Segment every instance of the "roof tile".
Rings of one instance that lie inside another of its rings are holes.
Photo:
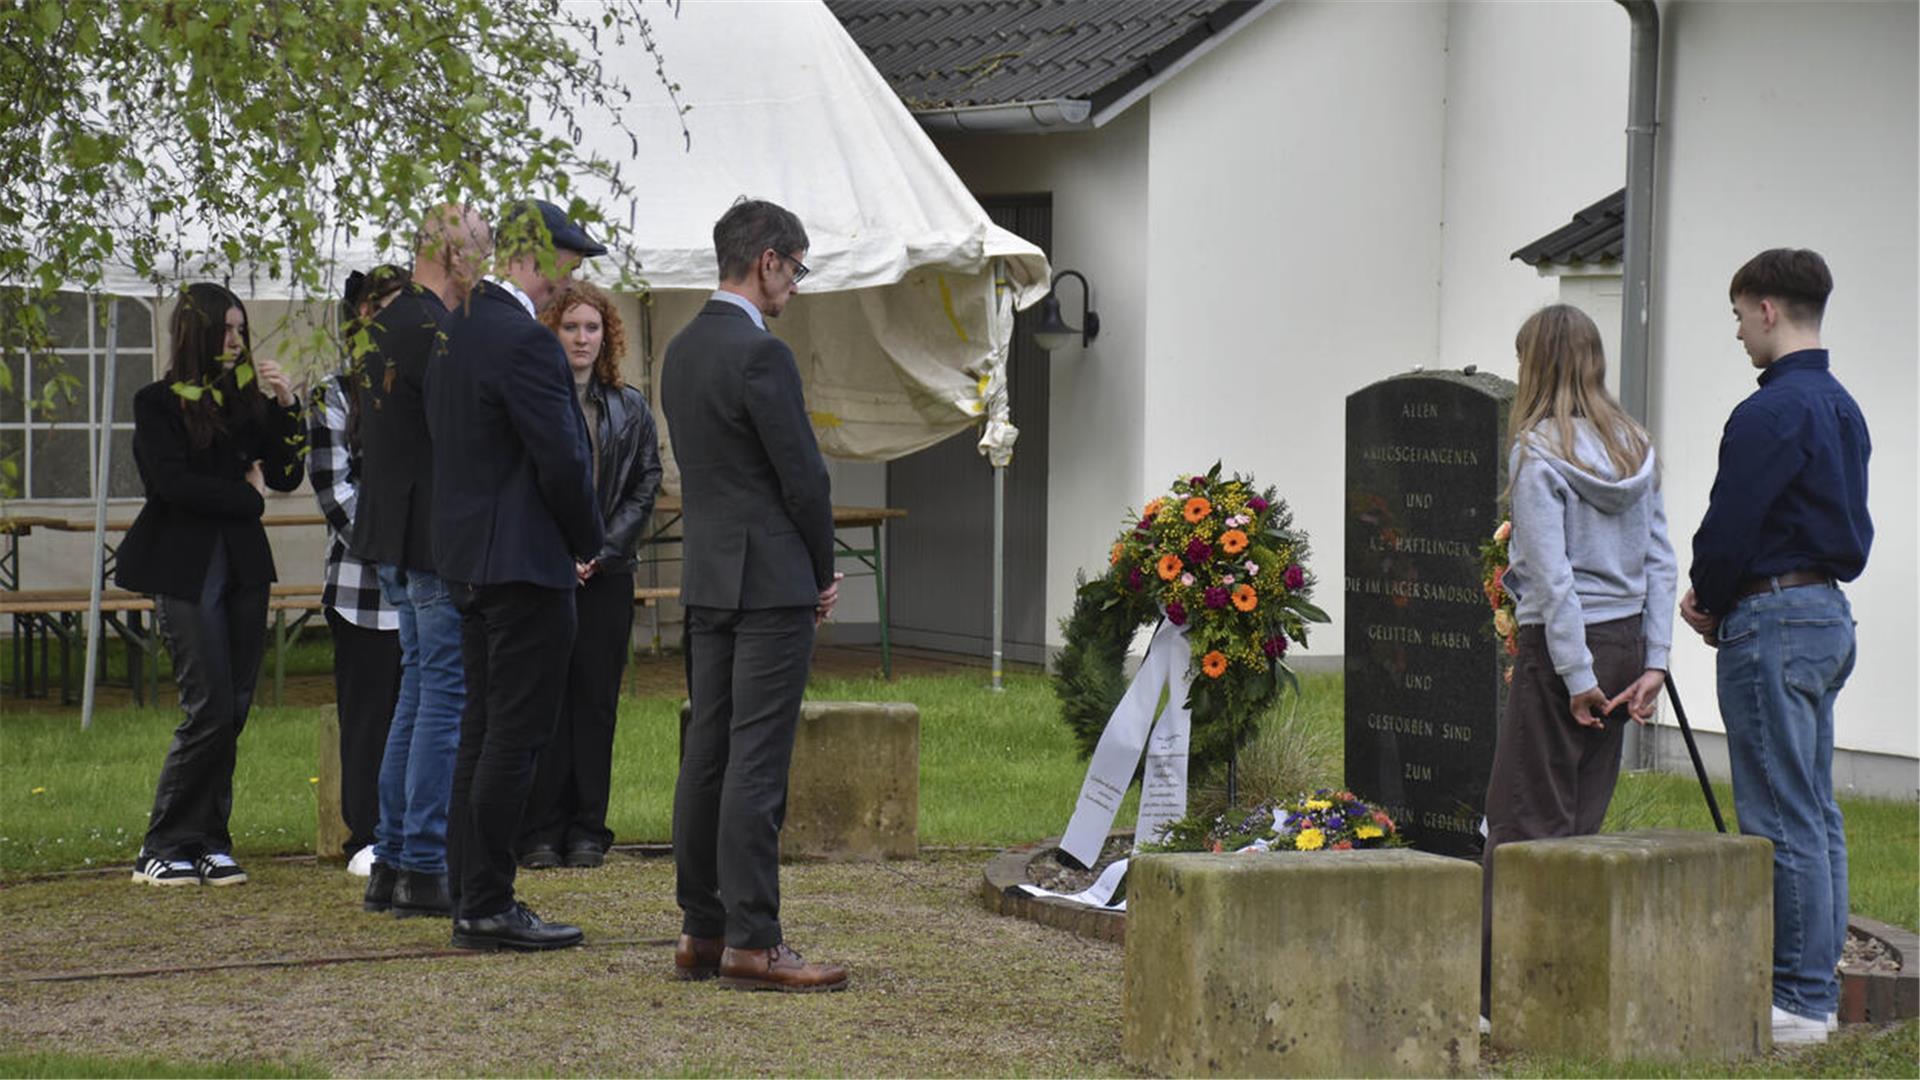
[[[827,0],[828,6],[906,104],[914,109],[993,105],[1064,98],[1090,101],[1097,110],[1118,99],[1150,73],[1161,70],[1205,36],[1186,37],[1204,24],[1215,32],[1257,8],[1256,0],[916,0]]]

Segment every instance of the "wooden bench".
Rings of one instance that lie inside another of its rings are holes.
[[[0,616],[12,615],[15,621],[15,670],[21,696],[32,696],[32,654],[34,637],[59,641],[62,704],[73,703],[72,649],[85,643],[84,619],[91,599],[88,589],[0,590]],[[146,628],[144,616],[155,609],[150,596],[110,587],[101,591],[102,626],[119,635],[128,648],[128,685],[137,703],[145,704],[150,693],[157,700],[159,637],[156,629]],[[274,616],[275,638],[274,705],[283,702],[286,648],[322,607],[323,586],[316,584],[275,584],[270,587],[269,610]],[[42,648],[40,692],[48,690],[47,667],[50,648]]]

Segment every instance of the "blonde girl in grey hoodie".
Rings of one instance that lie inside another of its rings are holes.
[[[1651,718],[1668,663],[1677,577],[1650,437],[1605,390],[1605,357],[1599,332],[1588,315],[1569,305],[1552,305],[1527,318],[1516,338],[1520,377],[1510,419],[1511,564],[1503,585],[1515,595],[1519,649],[1505,713],[1501,720],[1487,797],[1484,879],[1490,901],[1493,851],[1502,843],[1598,832],[1619,773],[1625,721]],[[1483,1007],[1487,941],[1483,933]]]

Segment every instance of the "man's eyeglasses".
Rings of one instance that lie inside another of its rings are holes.
[[[810,269],[798,259],[792,256],[774,249],[769,249],[780,258],[791,264],[792,270],[792,283],[796,286],[810,274]]]

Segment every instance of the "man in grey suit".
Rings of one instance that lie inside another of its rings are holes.
[[[685,980],[719,976],[723,987],[804,992],[845,988],[845,968],[803,961],[784,941],[779,919],[778,836],[784,819],[789,763],[817,625],[838,600],[829,478],[813,433],[793,352],[766,329],[765,319],[780,315],[806,271],[807,233],[793,213],[769,202],[740,200],[713,228],[721,288],[666,348],[660,396],[682,482],[685,561],[681,597],[686,613],[690,707],[674,804],[673,839],[683,930],[676,953],[676,974]]]

